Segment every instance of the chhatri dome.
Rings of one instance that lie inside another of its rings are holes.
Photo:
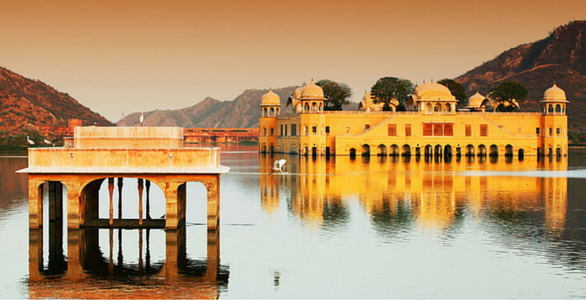
[[[447,100],[456,100],[454,96],[452,95],[450,91],[446,86],[436,83],[426,83],[416,87],[411,97],[411,101],[415,104],[420,101]]]
[[[480,108],[483,104],[484,100],[485,102],[486,97],[482,95],[477,91],[476,94],[475,94],[468,99],[468,103],[467,108],[476,109]]]
[[[304,100],[317,99],[321,100],[324,99],[324,94],[323,89],[314,83],[313,78],[311,82],[311,83],[301,89],[301,94],[300,99]]]
[[[375,104],[374,101],[371,91],[367,91],[364,95],[361,102],[360,102],[358,106],[358,110],[373,111],[382,111],[384,104],[385,103],[381,102]],[[395,107],[399,105],[399,103],[396,99],[392,99],[390,105],[391,107]]]
[[[567,101],[565,92],[561,89],[554,83],[552,87],[545,91],[543,101]]]
[[[280,97],[270,89],[267,93],[262,96],[261,101],[261,105],[264,106],[279,106],[280,104]]]

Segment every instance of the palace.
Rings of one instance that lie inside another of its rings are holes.
[[[565,92],[555,85],[546,91],[542,100],[543,112],[489,112],[484,109],[491,100],[478,93],[469,98],[465,111],[456,111],[457,101],[446,86],[436,83],[428,83],[417,86],[407,104],[413,111],[396,111],[397,101],[390,102],[391,111],[382,111],[382,105],[374,103],[370,93],[365,94],[356,111],[324,111],[325,101],[323,90],[313,82],[295,90],[287,101],[287,106],[292,105],[292,115],[280,116],[280,97],[271,90],[262,96],[259,139],[259,151],[265,153],[287,153],[318,156],[339,155],[380,155],[473,156],[520,156],[567,155],[567,122],[566,107],[568,103]],[[517,101],[506,104],[519,106]]]

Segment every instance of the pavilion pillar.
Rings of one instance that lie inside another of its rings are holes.
[[[164,189],[164,192],[166,200],[166,218],[165,216],[166,224],[166,229],[177,229],[179,224],[179,205],[178,188],[181,183],[173,182],[167,182]]]
[[[79,229],[80,227],[83,206],[80,200],[81,200],[79,188],[80,184],[76,182],[66,182],[67,192],[67,213],[68,219],[67,221],[68,225],[68,229]]]
[[[151,220],[150,211],[150,190],[151,182],[148,180],[147,179],[145,183],[146,191],[146,218],[147,220]]]
[[[186,239],[185,228],[181,228],[177,230],[166,230],[166,257],[164,269],[165,277],[167,280],[171,280],[176,279],[179,275],[179,270],[180,266],[184,266],[186,262]]]
[[[220,183],[220,176],[219,174],[204,183],[207,189],[207,224],[208,230],[217,230],[219,222],[220,206],[220,191],[219,187]]]
[[[113,224],[113,200],[114,182],[114,178],[108,178],[108,182],[109,198],[109,225],[112,226]]]
[[[59,182],[48,181],[49,193],[49,221],[54,221],[58,219],[62,219],[63,215],[63,197],[62,184]]]
[[[142,179],[138,179],[138,185],[139,203],[139,226],[142,226],[143,224],[143,201],[142,201],[144,185],[144,180]]]
[[[29,229],[37,229],[43,226],[43,222],[43,180],[29,180]]]

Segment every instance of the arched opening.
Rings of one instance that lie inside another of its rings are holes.
[[[442,156],[443,150],[442,146],[440,145],[436,145],[434,151],[434,155],[437,156]]]
[[[349,154],[351,158],[355,158],[356,156],[356,150],[355,148],[351,148],[349,152]]]
[[[509,144],[505,146],[505,156],[509,157],[513,156],[513,146]]]
[[[433,147],[430,145],[426,145],[424,151],[424,155],[427,156],[432,156],[433,154]]]
[[[370,156],[370,146],[368,144],[364,144],[363,146],[362,144],[362,156]]]
[[[264,153],[268,152],[267,151],[266,144],[263,143],[262,146],[261,151]]]
[[[450,103],[446,103],[444,106],[444,108],[445,106],[444,111],[449,112],[451,112],[451,105]]]
[[[402,146],[402,155],[403,157],[407,157],[411,155],[410,149],[412,148],[408,145],[406,144]]]
[[[560,104],[556,104],[555,108],[555,112],[557,113],[561,113],[562,112],[561,110],[561,106]]]
[[[523,150],[522,148],[518,150],[518,156],[519,160],[523,160],[524,158],[524,148]]]
[[[436,104],[434,107],[434,112],[439,112],[441,111],[441,107],[440,104]]]
[[[554,109],[552,104],[549,104],[548,107],[548,111],[549,113],[553,113]]]
[[[466,156],[473,156],[475,155],[474,146],[470,144],[466,146]]]
[[[309,104],[307,103],[305,103],[304,108],[304,112],[309,112],[310,111],[309,108]]]
[[[478,148],[478,156],[479,156],[483,157],[487,155],[487,150],[485,145],[479,145]]]
[[[318,107],[316,102],[312,102],[312,111],[318,111]]]
[[[271,107],[269,110],[269,117],[273,117],[275,116],[275,112],[274,108]]]
[[[426,103],[425,106],[425,110],[426,114],[431,114],[433,112],[433,108],[431,103]]]
[[[377,156],[386,156],[387,154],[387,149],[385,145],[384,144],[380,144],[377,148]]]
[[[391,144],[391,148],[390,155],[394,156],[398,156],[400,155],[399,148],[396,144],[393,144],[392,146]]]
[[[452,155],[452,149],[451,145],[446,145],[444,148],[444,156],[447,157],[451,157]]]
[[[497,146],[493,144],[493,145],[490,146],[490,154],[488,155],[493,156],[498,156],[498,146]]]

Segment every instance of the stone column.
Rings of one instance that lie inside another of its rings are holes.
[[[146,191],[146,218],[147,220],[151,220],[150,211],[150,190],[151,182],[148,180],[147,179],[145,183]]]
[[[79,190],[80,184],[76,182],[68,182],[64,184],[66,184],[67,190],[67,201],[68,229],[79,229],[81,221],[81,210],[82,206],[80,204],[80,192]]]
[[[215,175],[215,178],[212,179],[205,182],[205,185],[207,189],[207,222],[208,230],[216,230],[218,227],[220,215],[220,191],[219,187],[220,183],[220,175]]]
[[[37,229],[43,226],[43,180],[29,180],[29,229]]]
[[[122,219],[122,194],[123,182],[123,178],[121,177],[119,177],[117,186],[118,186],[119,197],[118,204],[118,219]]]
[[[166,200],[166,229],[177,229],[179,221],[179,210],[178,201],[179,203],[178,194],[178,188],[181,183],[171,182],[167,182],[165,186],[164,192]]]
[[[113,200],[114,182],[114,178],[108,178],[108,182],[109,198],[109,225],[112,226],[113,224]]]
[[[139,226],[142,226],[143,222],[143,201],[142,201],[144,185],[143,187],[144,181],[143,179],[138,179],[138,185],[139,203]]]

